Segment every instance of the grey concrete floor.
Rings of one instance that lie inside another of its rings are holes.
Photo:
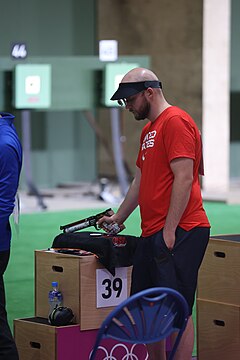
[[[40,198],[33,194],[29,195],[29,191],[25,190],[19,190],[20,208],[21,213],[29,213],[43,211],[56,211],[67,210],[90,209],[106,208],[118,206],[122,200],[122,197],[120,193],[119,187],[114,184],[109,186],[102,192],[97,184],[86,183],[82,183],[77,185],[59,188],[47,189],[38,189],[38,193],[41,195]],[[41,203],[45,204],[46,209],[41,208]],[[101,194],[101,200],[99,197]]]

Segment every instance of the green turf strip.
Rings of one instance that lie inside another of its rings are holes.
[[[13,232],[11,256],[9,265],[5,275],[5,282],[7,298],[7,305],[9,322],[12,327],[14,318],[21,318],[34,316],[34,250],[38,250],[45,249],[51,246],[54,237],[60,232],[59,226],[100,212],[109,206],[106,206],[101,209],[92,209],[73,211],[49,212],[45,212],[30,214],[23,214],[20,218],[19,235],[13,226]],[[228,205],[224,203],[210,202],[206,202],[204,205],[211,224],[211,235],[222,234],[236,234],[240,233],[240,205]],[[137,208],[126,222],[126,228],[123,233],[136,236],[140,235],[140,218],[138,209]],[[85,231],[94,231],[94,228],[89,228]],[[195,307],[193,315],[195,322]],[[194,354],[197,352],[195,346]]]

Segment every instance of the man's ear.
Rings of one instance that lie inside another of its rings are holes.
[[[146,90],[146,93],[148,97],[151,97],[153,94],[153,89],[150,87],[149,86]]]

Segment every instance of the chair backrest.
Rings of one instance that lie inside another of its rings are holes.
[[[95,344],[90,359],[93,360],[100,342],[104,338],[111,338],[125,342],[136,343],[142,343],[146,344],[155,342],[167,338],[172,332],[179,332],[173,348],[170,354],[172,360],[175,353],[183,332],[186,326],[189,312],[187,302],[181,294],[175,290],[169,288],[157,287],[142,291],[129,297],[114,309],[103,322],[99,330]]]

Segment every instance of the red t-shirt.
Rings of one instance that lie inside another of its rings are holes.
[[[141,169],[141,179],[139,195],[139,201],[142,223],[142,236],[146,237],[155,233],[164,227],[165,222],[169,207],[173,181],[174,178],[171,170],[170,163],[173,159],[186,157],[194,160],[193,181],[190,198],[179,224],[185,230],[189,230],[197,226],[210,227],[210,225],[203,207],[202,202],[201,190],[199,180],[199,173],[202,166],[202,152],[201,135],[194,121],[186,112],[175,106],[171,106],[163,111],[157,119],[153,122],[148,122],[145,126],[142,131],[140,143],[140,148],[136,164]]]

